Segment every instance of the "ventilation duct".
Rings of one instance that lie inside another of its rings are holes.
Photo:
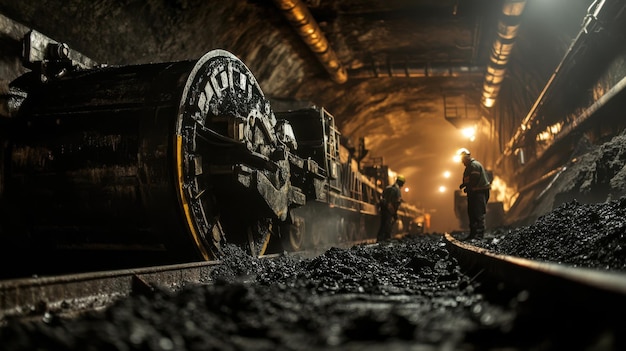
[[[494,41],[489,62],[485,76],[481,100],[483,107],[488,108],[492,107],[497,97],[506,72],[506,67],[517,36],[521,16],[524,10],[526,4],[526,0],[505,0],[503,6],[501,19],[499,20],[496,40]]]
[[[338,83],[345,83],[347,80],[347,72],[338,59],[336,53],[332,49],[320,28],[308,9],[300,0],[273,0],[276,5],[316,56],[334,81]]]

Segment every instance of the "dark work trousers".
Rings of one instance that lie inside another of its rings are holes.
[[[485,219],[487,204],[489,197],[489,190],[480,190],[476,191],[471,191],[467,193],[468,214],[470,230],[470,238],[482,238],[485,230]]]
[[[394,222],[395,222],[394,215],[385,207],[387,206],[382,206],[380,213],[381,217],[380,225],[379,230],[377,236],[377,241],[385,240],[391,238],[391,234]]]

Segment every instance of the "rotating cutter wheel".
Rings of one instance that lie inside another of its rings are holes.
[[[242,245],[254,255],[263,255],[274,230],[274,220],[280,221],[285,220],[290,202],[289,165],[285,148],[277,140],[274,129],[276,120],[268,102],[251,72],[240,60],[230,53],[223,50],[212,50],[197,62],[188,79],[183,92],[176,128],[176,148],[175,153],[179,195],[191,236],[206,258],[214,256],[224,241]]]

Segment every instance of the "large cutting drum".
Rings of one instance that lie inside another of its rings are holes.
[[[12,85],[24,94],[17,113],[8,124],[3,159],[1,226],[3,240],[16,245],[66,249],[132,247],[151,249],[165,248],[181,259],[211,259],[219,256],[225,241],[244,244],[255,254],[261,254],[267,245],[275,220],[284,220],[297,194],[289,187],[289,167],[285,152],[277,142],[274,130],[276,122],[269,104],[250,70],[235,56],[223,50],[213,50],[198,60],[70,71],[43,82],[35,71],[19,78]]]

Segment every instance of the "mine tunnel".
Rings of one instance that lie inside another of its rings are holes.
[[[510,311],[527,302],[529,291],[515,292],[500,311],[501,296],[486,302],[475,275],[460,273],[448,241],[468,231],[467,196],[462,187],[464,166],[455,156],[464,148],[487,169],[490,192],[486,215],[487,240],[478,244],[493,250],[499,245],[541,250],[535,257],[582,266],[590,261],[597,270],[624,270],[624,209],[626,205],[626,118],[626,4],[620,0],[277,0],[17,1],[0,0],[0,264],[5,279],[20,264],[13,250],[41,266],[90,267],[88,262],[123,261],[137,248],[156,255],[159,264],[223,259],[227,265],[215,269],[215,281],[197,301],[181,296],[187,315],[204,302],[220,314],[197,318],[215,332],[200,335],[187,317],[170,320],[184,329],[185,338],[170,335],[167,320],[162,335],[150,328],[108,337],[148,349],[170,349],[199,340],[210,346],[225,345],[248,349],[268,349],[270,345],[308,349],[300,338],[312,329],[320,349],[342,348],[348,341],[415,340],[447,349],[503,348],[536,334],[541,349],[575,349],[583,335],[586,349],[622,349],[624,319],[598,322],[598,338],[585,334],[596,319],[623,301],[590,312],[601,297],[582,309],[544,302],[518,322]],[[402,205],[392,230],[409,235],[407,241],[378,239],[381,189],[403,176]],[[88,345],[93,340],[78,323],[57,334],[62,345]],[[141,316],[156,304],[142,295],[170,300],[135,276]],[[43,335],[44,350],[52,337],[46,328],[0,330],[2,336]],[[332,247],[315,258],[293,258],[285,253]],[[418,294],[418,303],[373,312],[371,306],[388,306]],[[111,251],[121,248],[116,257],[94,255],[90,250]],[[415,315],[435,320],[448,312],[434,328]],[[335,247],[340,242],[361,242],[371,246]],[[135,326],[146,322],[126,319],[124,311],[119,319]],[[562,257],[541,257],[550,247]],[[325,306],[330,318],[310,311]],[[58,320],[46,314],[45,323],[54,325]],[[83,248],[83,256],[63,256]],[[543,329],[556,334],[543,341]],[[239,320],[231,327],[231,308]],[[349,314],[335,306],[348,303]],[[528,241],[538,232],[545,238]],[[48,252],[59,246],[61,255]]]
[[[621,171],[620,157],[598,166],[592,181],[577,180],[558,185],[581,155],[623,132],[624,29],[623,6],[619,1],[533,1],[509,0],[357,2],[349,1],[271,1],[259,0],[204,4],[193,2],[132,2],[122,5],[112,2],[40,5],[5,1],[0,4],[2,45],[2,120],[11,119],[13,97],[9,92],[9,83],[33,68],[24,65],[22,38],[32,29],[68,49],[82,65],[120,66],[196,59],[212,49],[224,49],[234,54],[249,67],[275,110],[304,106],[321,106],[332,114],[342,137],[366,151],[359,162],[364,165],[380,162],[407,178],[404,199],[429,217],[427,232],[441,233],[467,229],[463,193],[458,190],[463,168],[452,159],[456,149],[467,148],[490,172],[493,178],[488,217],[491,226],[527,224],[565,200],[603,201],[624,191],[610,180]]]

